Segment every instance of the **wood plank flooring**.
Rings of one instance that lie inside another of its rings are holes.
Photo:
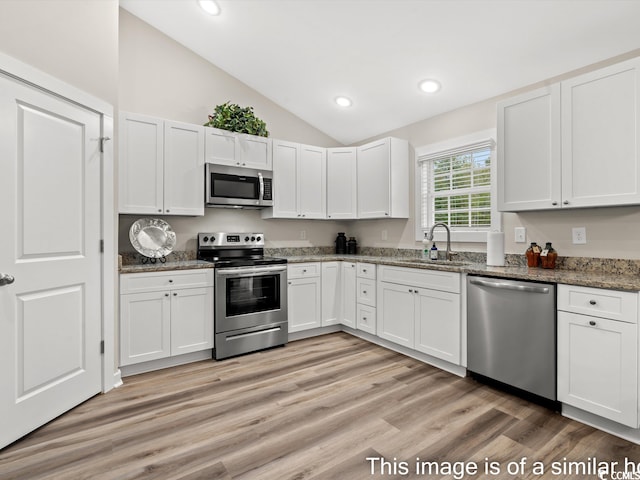
[[[460,378],[342,332],[294,342],[287,346],[219,362],[206,361],[126,378],[125,385],[104,395],[97,396],[0,452],[0,479],[183,479],[266,479],[270,480],[406,478],[578,479],[598,478],[573,469],[569,473],[552,471],[552,461],[565,471],[571,462],[586,462],[591,458],[606,462],[630,460],[640,463],[640,447],[466,378]],[[457,468],[478,464],[478,474],[463,475]],[[431,463],[433,470],[416,471],[416,458]],[[526,457],[525,469],[508,471],[509,464]],[[485,474],[485,462],[496,462],[500,474]],[[532,469],[534,460],[542,463],[544,473]]]

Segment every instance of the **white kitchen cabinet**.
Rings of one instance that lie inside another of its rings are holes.
[[[357,218],[409,218],[409,146],[406,140],[389,137],[357,147]]]
[[[120,275],[120,362],[122,366],[213,348],[213,316],[214,306],[212,269],[202,269],[165,272],[157,272],[126,274]]]
[[[380,337],[458,365],[461,359],[461,327],[460,274],[453,272],[415,269],[382,265],[378,269],[377,298],[377,333]]]
[[[497,175],[498,209],[502,211],[538,210],[561,206],[561,174],[560,109],[560,85],[554,84],[498,103],[498,162]]]
[[[340,323],[341,310],[341,262],[322,262],[321,269],[321,296],[322,300],[321,319],[321,326],[327,326]]]
[[[262,210],[262,218],[291,218],[322,219],[326,218],[326,148],[311,146],[277,140],[273,140],[273,183],[274,207]]]
[[[376,323],[377,310],[376,293],[377,289],[376,280],[376,265],[371,263],[359,262],[356,265],[356,329],[375,335],[377,322]]]
[[[499,103],[498,108],[498,208],[502,211],[514,211],[640,204],[639,140],[640,136],[640,59],[636,58],[582,75]]]
[[[357,150],[354,146],[350,148],[331,148],[327,149],[327,191],[326,199],[327,205],[327,218],[332,219],[353,219],[357,218],[357,159],[356,154]]]
[[[119,149],[119,212],[132,214],[197,215],[204,215],[204,127],[126,112],[121,112],[119,130],[120,134]]]
[[[351,328],[356,328],[356,317],[357,313],[356,306],[356,263],[352,262],[341,262],[342,266],[341,279],[342,286],[341,293],[341,319],[340,323]]]
[[[313,263],[304,263],[288,265],[288,325],[290,333],[316,328],[321,326],[321,309],[322,305],[321,290],[321,265],[318,261]]]
[[[271,139],[264,137],[233,132],[225,130],[209,127],[205,127],[205,158],[207,163],[210,163],[271,171],[272,169],[272,150]]]
[[[562,285],[558,285],[558,400],[564,403],[634,428],[638,428],[638,367],[637,292],[626,292]]]

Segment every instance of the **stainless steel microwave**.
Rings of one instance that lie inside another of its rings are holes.
[[[259,208],[273,206],[272,172],[270,171],[219,165],[206,163],[206,206],[211,207],[248,208]]]

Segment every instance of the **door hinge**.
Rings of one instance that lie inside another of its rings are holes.
[[[100,241],[100,253],[104,253],[104,241],[102,238]]]
[[[104,354],[105,352],[105,343],[103,339],[100,343],[100,354]]]

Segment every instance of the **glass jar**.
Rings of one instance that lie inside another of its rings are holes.
[[[536,242],[531,242],[531,245],[527,249],[525,253],[527,260],[527,267],[536,267],[540,266],[540,257],[541,249]]]
[[[553,248],[551,242],[547,242],[545,246],[540,255],[541,264],[542,268],[550,269],[554,269],[556,265],[557,256],[557,252]]]

